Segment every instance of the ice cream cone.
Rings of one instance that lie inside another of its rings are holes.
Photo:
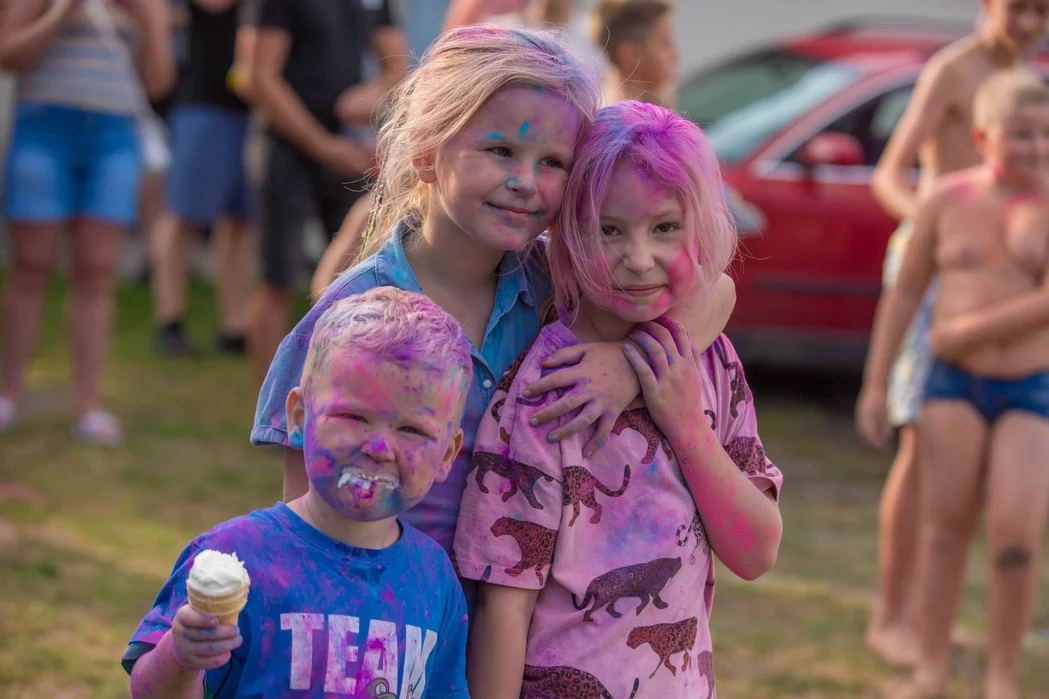
[[[219,596],[208,596],[194,589],[191,585],[187,585],[189,604],[195,610],[202,613],[215,616],[221,625],[236,625],[241,611],[245,606],[247,602],[250,585],[246,584],[241,589],[231,594]]]

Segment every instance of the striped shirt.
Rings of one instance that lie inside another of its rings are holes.
[[[96,25],[86,5],[93,2],[104,2],[127,51],[134,57],[138,34],[136,22],[124,9],[106,0],[85,0],[56,33],[32,67],[19,76],[19,99],[25,102],[70,107],[109,114],[134,115],[140,80],[122,51],[111,43],[101,28]]]

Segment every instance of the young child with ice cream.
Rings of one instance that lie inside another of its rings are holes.
[[[336,695],[374,699],[468,699],[465,676],[466,608],[462,591],[447,555],[439,544],[398,519],[399,514],[419,502],[434,483],[445,479],[462,444],[461,418],[472,377],[470,346],[458,322],[425,296],[386,286],[335,302],[319,319],[309,346],[301,382],[287,397],[287,416],[291,438],[304,453],[310,488],[303,497],[223,523],[195,539],[182,553],[152,608],[135,632],[123,659],[134,699],[162,697],[325,697]]]

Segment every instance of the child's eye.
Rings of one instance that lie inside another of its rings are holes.
[[[495,146],[487,150],[492,153],[498,156],[503,157],[511,157],[512,153],[511,149],[505,146]]]
[[[561,169],[567,169],[563,162],[559,159],[554,157],[545,158],[539,162],[546,167]]]
[[[679,224],[672,222],[667,222],[657,225],[655,228],[655,232],[660,233],[671,233],[676,231],[680,228]]]
[[[429,435],[420,429],[416,427],[409,425],[405,425],[399,428],[401,432],[418,436],[429,438]]]
[[[363,416],[357,413],[348,412],[337,415],[337,417],[348,420],[356,422],[367,423],[367,419]]]
[[[601,225],[601,233],[605,236],[611,236],[616,235],[620,232],[614,226],[608,225]]]

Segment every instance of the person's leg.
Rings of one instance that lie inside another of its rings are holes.
[[[157,252],[155,256],[157,345],[161,352],[178,356],[196,353],[182,328],[186,284],[189,276],[190,256],[202,230],[216,222],[230,206],[235,194],[236,176],[241,169],[242,151],[237,142],[238,134],[231,131],[229,111],[202,105],[178,105],[172,110],[170,120],[172,133],[173,157],[168,180],[167,203],[168,209],[157,232]],[[220,266],[216,271],[220,279],[222,271]]]
[[[900,428],[898,449],[884,486],[879,511],[879,565],[880,599],[867,631],[866,638],[868,647],[884,661],[894,665],[911,666],[916,662],[918,654],[917,618],[915,573],[917,561],[920,502],[920,481],[917,461],[918,447],[917,426],[912,424]]]
[[[0,403],[0,432],[13,427],[16,406],[22,394],[25,367],[37,340],[42,320],[44,302],[65,223],[35,223],[11,222],[9,226],[11,249],[11,262],[3,294],[2,315],[0,319]]]
[[[920,611],[917,601],[916,579],[918,540],[920,528],[920,465],[918,461],[918,423],[931,361],[929,339],[932,307],[936,292],[934,285],[926,295],[922,306],[908,330],[892,370],[888,394],[888,409],[891,423],[900,427],[898,450],[883,491],[879,515],[879,551],[880,599],[867,632],[867,644],[875,654],[891,665],[912,666],[918,659],[918,623]],[[898,236],[906,236],[909,229],[893,235],[896,245],[891,244],[886,259],[886,281],[891,283],[902,248]]]
[[[152,268],[151,283],[156,331],[155,346],[160,353],[169,356],[192,356],[196,351],[187,338],[182,325],[188,274],[189,257],[194,243],[199,235],[196,225],[179,217],[174,211],[164,210],[157,219],[152,236]]]
[[[998,419],[991,430],[987,483],[987,527],[991,569],[987,611],[989,622],[989,651],[985,690],[986,699],[1014,699],[1018,696],[1016,683],[1023,638],[1029,626],[1034,606],[1046,519],[1049,514],[1049,464],[1045,461],[1049,450],[1049,418],[1026,412],[1009,412]]]
[[[253,277],[256,246],[255,225],[251,222],[225,217],[217,223],[213,232],[212,253],[214,261],[216,290],[218,299],[220,336],[218,344],[220,351],[242,355],[246,350],[247,307],[251,291],[251,282]]]
[[[112,336],[115,307],[115,276],[123,235],[136,223],[143,163],[136,126],[132,118],[99,115],[92,115],[83,139],[86,156],[83,187],[73,232],[70,300],[67,309],[74,373],[74,406],[77,416],[76,433],[81,439],[98,444],[110,445],[120,442],[123,436],[118,421],[102,409],[100,394],[101,382]]]
[[[80,115],[74,111],[40,105],[21,103],[16,107],[5,171],[4,212],[9,223],[11,253],[9,273],[6,279],[0,321],[0,432],[13,428],[17,403],[22,393],[25,367],[36,341],[41,323],[46,292],[54,266],[61,238],[74,209],[75,135],[81,124]]]
[[[950,634],[962,591],[967,554],[979,517],[985,471],[984,467],[988,427],[984,419],[968,401],[931,399],[923,408],[918,452],[922,469],[920,506],[922,523],[919,542],[917,583],[920,611],[920,653],[911,685],[901,696],[929,698],[942,696],[947,684],[950,655]]]
[[[290,329],[293,295],[302,258],[303,227],[315,203],[308,163],[303,155],[289,145],[268,135],[264,148],[264,178],[259,197],[259,222],[262,271],[262,282],[252,293],[248,306],[248,351],[257,383],[261,386],[277,349]]]
[[[70,342],[73,358],[74,390],[74,407],[79,420],[101,412],[100,386],[112,335],[115,306],[114,292],[116,267],[119,257],[125,227],[118,223],[83,217],[75,223],[73,231],[71,289],[68,308],[68,319]],[[106,442],[119,440],[120,434],[107,434],[112,431],[107,429],[106,434],[82,435],[89,439]]]
[[[256,224],[258,212],[254,189],[250,182],[247,167],[247,148],[249,137],[249,115],[231,112],[224,115],[223,135],[230,148],[228,158],[229,170],[225,179],[228,184],[229,194],[223,217],[215,227],[212,246],[219,306],[219,351],[236,354],[244,354],[246,350],[247,309],[257,261],[257,244]]]

